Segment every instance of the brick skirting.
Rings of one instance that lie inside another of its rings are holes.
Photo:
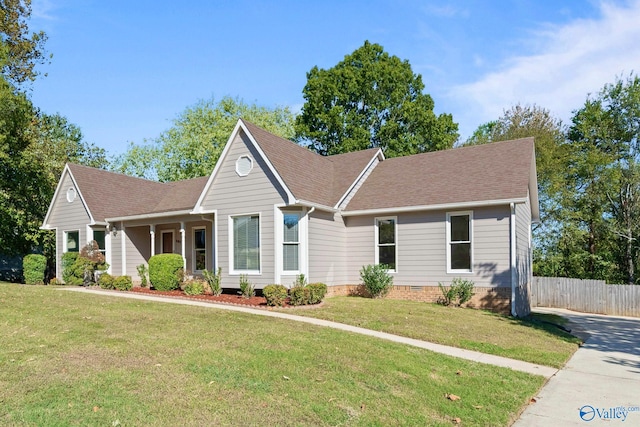
[[[510,308],[511,288],[507,287],[474,287],[473,291],[474,295],[471,299],[465,306],[473,308],[485,309],[504,314],[510,314]],[[391,291],[387,294],[386,298],[404,300],[418,301],[435,303],[442,297],[442,293],[438,286],[410,286],[394,285]],[[363,285],[340,285],[336,286],[329,286],[327,296],[365,295],[365,291]]]

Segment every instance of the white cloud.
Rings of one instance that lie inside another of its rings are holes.
[[[52,15],[52,11],[57,8],[54,4],[53,0],[32,0],[32,17],[44,20],[53,20],[56,18]]]
[[[484,76],[475,82],[454,87],[449,94],[461,111],[453,115],[460,123],[463,138],[467,137],[479,124],[498,118],[505,110],[517,103],[528,105],[535,104],[548,109],[565,123],[569,121],[572,111],[581,107],[589,94],[595,94],[607,83],[613,83],[616,77],[628,76],[631,72],[640,73],[640,0],[635,0],[622,7],[604,2],[600,4],[601,16],[597,19],[588,19],[577,20],[562,26],[548,26],[534,34],[533,45],[538,46],[536,54],[528,56],[515,56],[501,65],[499,69]]]

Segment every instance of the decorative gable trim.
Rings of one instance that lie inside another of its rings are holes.
[[[215,179],[228,155],[228,153],[233,142],[239,134],[241,129],[247,136],[252,145],[260,155],[262,159],[278,182],[284,190],[287,196],[287,204],[295,204],[295,198],[290,190],[286,185],[281,177],[262,149],[244,123],[239,119],[220,156],[208,181],[198,199],[192,213],[203,213],[202,205],[207,194],[211,188]]]
[[[47,230],[54,230],[55,228],[49,226],[49,220],[54,206],[62,190],[62,184],[66,175],[68,174],[77,192],[77,196],[78,196],[88,215],[90,219],[90,225],[94,225],[98,223],[96,223],[93,216],[88,207],[87,203],[86,203],[79,185],[78,184],[70,169],[68,164],[66,164],[61,175],[55,191],[54,195],[50,204],[46,215],[40,229]]]

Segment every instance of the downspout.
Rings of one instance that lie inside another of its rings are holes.
[[[516,268],[516,226],[515,221],[516,217],[515,212],[515,204],[510,202],[510,259],[511,281],[511,314],[513,317],[517,317],[516,302],[516,287],[517,283]]]

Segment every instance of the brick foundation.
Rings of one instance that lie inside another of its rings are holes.
[[[511,289],[507,287],[475,287],[473,298],[464,306],[479,309],[485,309],[504,314],[510,314],[510,305]],[[435,303],[442,297],[442,291],[436,286],[410,286],[394,285],[386,298],[394,299],[426,302]],[[339,296],[356,295],[363,296],[366,292],[362,285],[340,285],[336,286],[329,286],[327,296]]]

